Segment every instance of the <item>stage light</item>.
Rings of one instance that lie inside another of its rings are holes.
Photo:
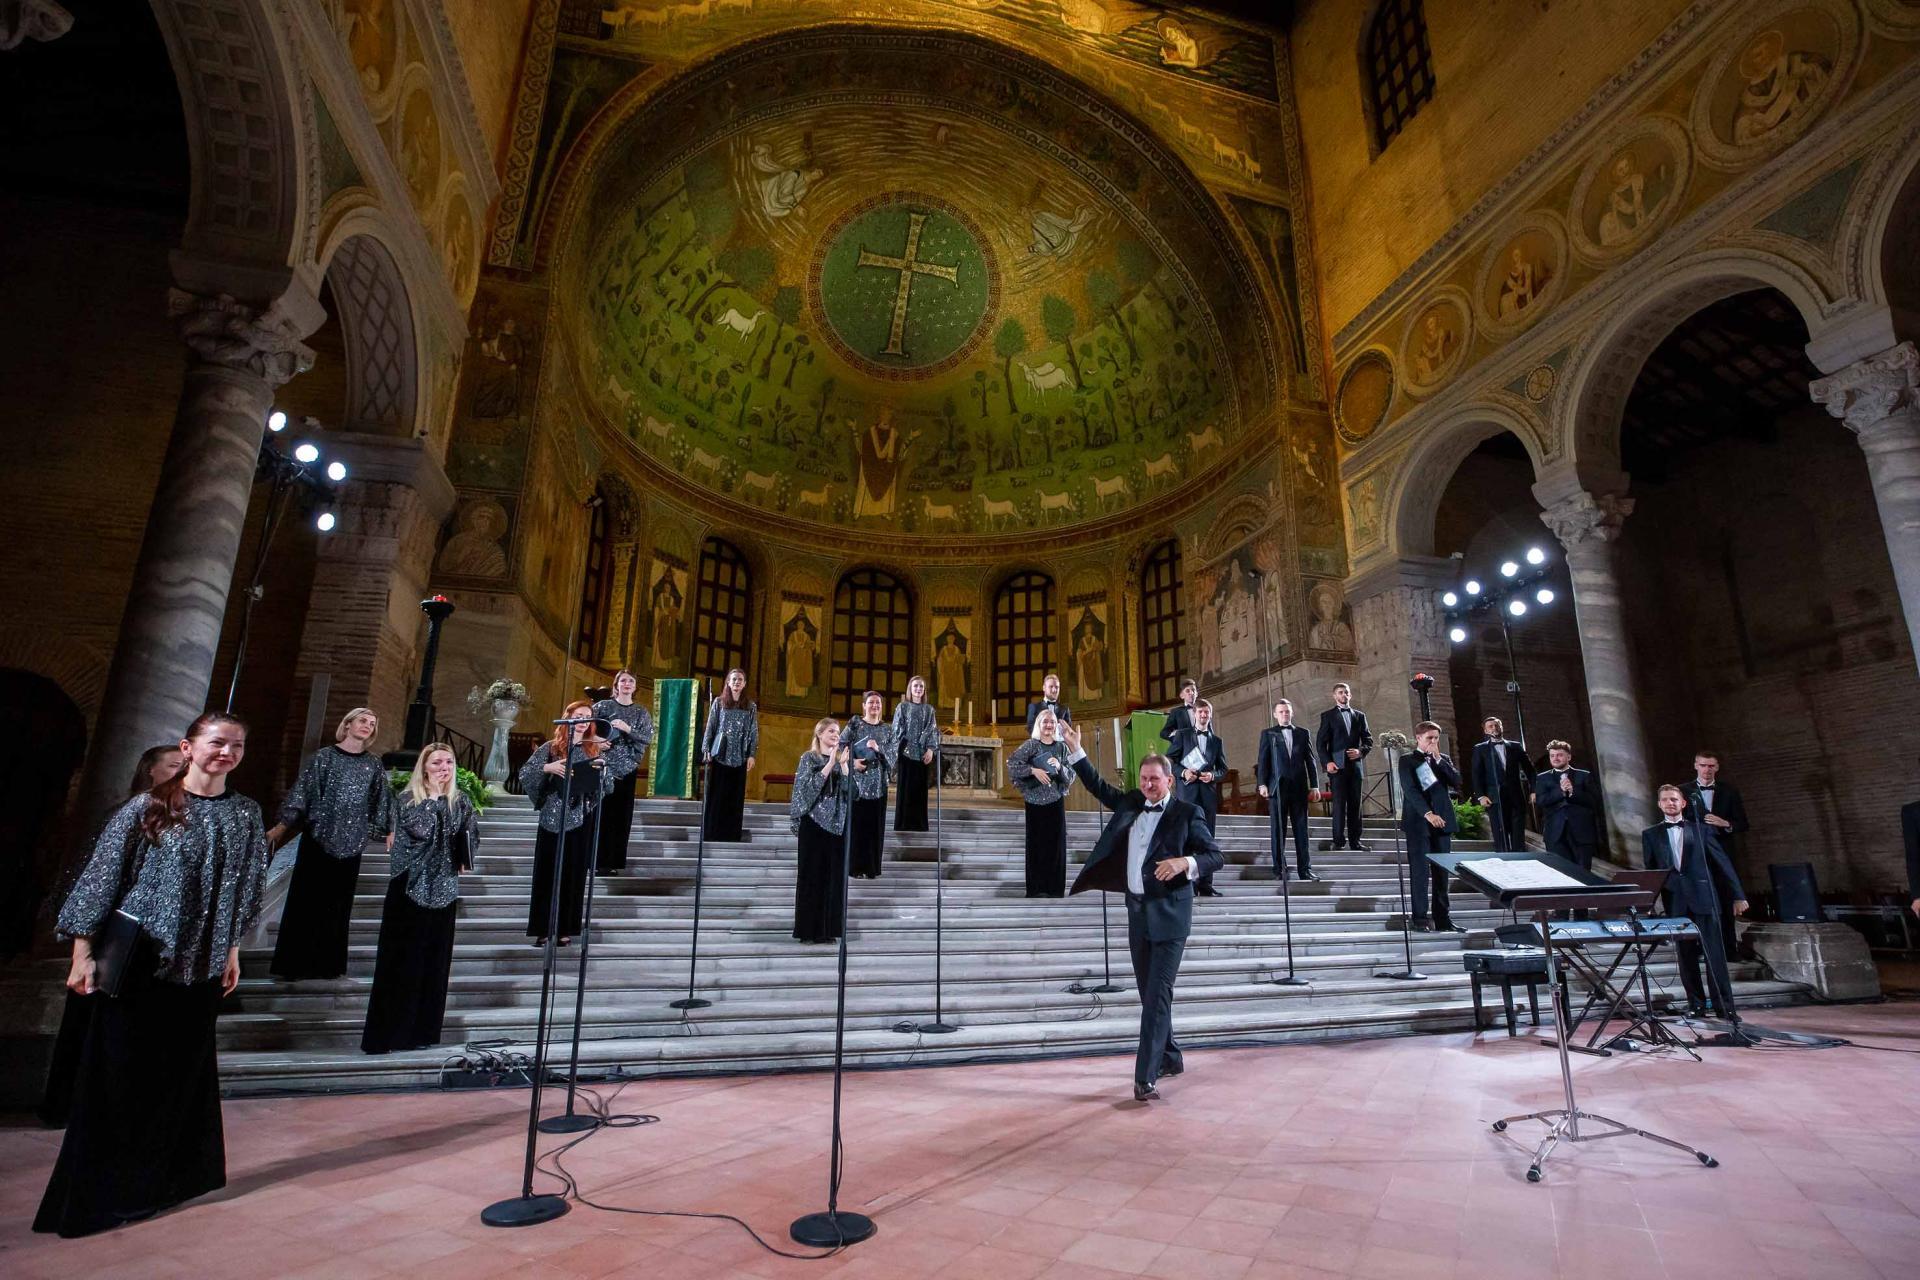
[[[316,446],[309,442],[303,442],[294,448],[294,458],[304,464],[311,464],[317,461],[320,456],[320,452]]]
[[[1470,596],[1477,596],[1481,594],[1482,586],[1477,580],[1469,579],[1463,585],[1464,591]]]
[[[1441,601],[1444,606],[1448,608],[1452,608],[1457,606],[1459,602],[1459,597],[1455,592],[1447,591],[1441,597]]]
[[[283,412],[276,410],[269,414],[267,421],[268,430],[276,434],[284,430],[287,424],[287,415]]]
[[[1538,566],[1544,563],[1547,554],[1539,547],[1535,546],[1528,549],[1525,557],[1529,565]]]
[[[1554,592],[1550,588],[1542,587],[1536,591],[1535,596],[1537,603],[1543,606],[1551,604],[1556,597]]]
[[[333,511],[323,509],[317,515],[315,521],[316,528],[323,533],[329,533],[336,527],[337,519]]]
[[[1456,625],[1449,630],[1449,637],[1452,642],[1457,644],[1465,642],[1468,635],[1467,630],[1463,627]]]
[[[1509,602],[1508,607],[1509,612],[1512,616],[1517,617],[1524,615],[1527,610],[1527,606],[1524,600],[1515,599]]]
[[[1500,571],[1503,577],[1512,578],[1518,574],[1519,570],[1519,565],[1513,561],[1506,561],[1500,567]]]
[[[347,476],[347,468],[344,463],[336,460],[328,465],[326,472],[328,479],[335,483],[343,482]]]

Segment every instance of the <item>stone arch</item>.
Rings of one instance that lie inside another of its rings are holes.
[[[390,218],[375,205],[352,207],[329,228],[316,262],[333,295],[345,351],[347,395],[340,427],[402,437],[418,434],[431,407],[421,402],[428,390],[419,374],[424,361],[423,340],[405,273],[390,245],[399,242]]]
[[[1629,395],[1648,357],[1685,319],[1710,304],[1742,292],[1771,287],[1788,299],[1802,318],[1810,335],[1818,335],[1830,307],[1825,293],[1808,272],[1784,259],[1750,250],[1715,250],[1688,256],[1652,276],[1630,305],[1620,307],[1594,329],[1571,360],[1552,454],[1565,460],[1585,488],[1617,489],[1619,485],[1622,418]]]
[[[42,629],[22,627],[0,627],[0,666],[20,669],[51,681],[73,700],[91,722],[96,718],[104,692],[108,663],[105,655],[92,646],[71,636],[56,636]]]
[[[1223,503],[1218,513],[1198,540],[1199,559],[1210,561],[1230,550],[1240,542],[1272,521],[1272,513],[1264,495],[1244,493],[1233,496]]]
[[[1895,338],[1920,335],[1920,265],[1912,248],[1920,238],[1920,126],[1903,132],[1881,156],[1882,172],[1858,218],[1847,219],[1853,232],[1843,254],[1850,282],[1863,302],[1886,311],[1888,331],[1873,349],[1852,354],[1870,354],[1893,344]]]
[[[1428,426],[1395,471],[1394,485],[1384,504],[1389,554],[1398,557],[1435,555],[1436,518],[1449,481],[1464,460],[1485,441],[1502,434],[1514,435],[1525,446],[1537,478],[1546,462],[1537,430],[1520,415],[1494,404],[1468,405]]]
[[[290,36],[263,0],[163,0],[154,7],[177,77],[187,129],[193,186],[182,245],[188,257],[286,268],[296,266],[310,248],[317,210],[307,170],[317,157],[310,139],[311,105]]]

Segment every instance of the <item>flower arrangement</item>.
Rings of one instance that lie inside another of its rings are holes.
[[[1413,740],[1405,733],[1396,729],[1389,729],[1374,735],[1375,746],[1398,752],[1411,752],[1414,748]]]
[[[525,685],[517,681],[502,677],[484,687],[476,686],[470,691],[467,701],[470,710],[477,715],[487,714],[494,702],[505,701],[525,706],[529,696]]]

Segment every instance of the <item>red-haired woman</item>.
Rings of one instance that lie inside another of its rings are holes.
[[[578,699],[567,706],[561,719],[581,723],[555,725],[552,737],[535,748],[519,773],[519,783],[539,815],[527,932],[538,946],[546,943],[552,907],[552,883],[556,855],[560,857],[562,878],[558,933],[564,946],[580,931],[585,880],[594,857],[592,817],[629,762],[626,751],[594,733],[592,703]],[[573,774],[570,789],[565,781],[570,768]]]
[[[276,824],[267,834],[276,850],[296,832],[304,833],[289,884],[269,972],[293,980],[338,978],[346,972],[349,925],[363,851],[369,840],[392,831],[393,795],[382,760],[368,749],[379,727],[374,711],[359,706],[346,713],[336,727],[336,742],[309,757],[282,803]]]
[[[756,705],[746,697],[747,674],[743,669],[735,668],[728,671],[721,694],[711,703],[702,737],[701,752],[703,762],[710,763],[704,822],[705,838],[710,841],[737,842],[743,840],[743,815],[747,781],[757,754],[759,730]]]
[[[117,975],[102,971],[93,944],[104,936],[131,940],[115,997],[98,1000],[78,1064],[71,1113],[61,1150],[34,1222],[34,1230],[78,1237],[145,1217],[226,1184],[214,1031],[219,1002],[239,981],[239,943],[258,911],[268,853],[261,812],[255,802],[226,790],[227,776],[244,754],[246,726],[229,716],[207,715],[196,719],[179,746],[187,765],[180,773],[120,807],[110,818],[57,918],[57,935],[74,943],[68,989],[88,995]]]

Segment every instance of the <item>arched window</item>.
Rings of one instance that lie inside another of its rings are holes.
[[[1023,719],[1028,701],[1039,696],[1044,677],[1054,669],[1056,628],[1053,600],[1053,579],[1041,573],[1029,572],[1014,576],[1001,587],[994,604],[994,660],[993,689],[996,716],[1015,722]]]
[[[1153,550],[1146,560],[1141,578],[1142,668],[1145,674],[1145,696],[1150,704],[1167,706],[1178,699],[1184,616],[1182,602],[1184,591],[1181,551],[1176,540],[1168,540]]]
[[[575,651],[575,658],[590,661],[602,650],[610,611],[609,607],[614,573],[613,547],[610,532],[611,519],[607,503],[599,502],[591,508],[588,548],[579,609],[579,622]]]
[[[1435,84],[1422,0],[1381,0],[1367,30],[1362,77],[1368,88],[1376,152],[1385,148],[1433,95]]]
[[[830,715],[843,716],[858,710],[856,700],[869,688],[883,693],[890,704],[904,694],[910,675],[913,650],[913,605],[911,592],[903,582],[880,570],[864,569],[843,575],[835,592],[832,642]]]
[[[703,543],[698,567],[692,669],[694,677],[712,677],[717,684],[733,666],[745,669],[748,645],[751,579],[749,567],[742,553],[730,543],[710,537]]]

